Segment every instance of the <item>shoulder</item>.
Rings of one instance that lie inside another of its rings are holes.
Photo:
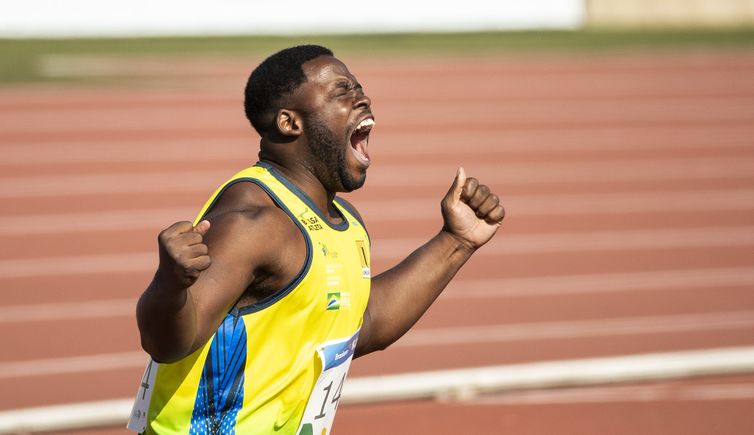
[[[229,215],[234,216],[238,219],[244,218],[252,220],[266,220],[286,217],[285,213],[280,209],[264,189],[255,183],[243,181],[239,181],[228,186],[216,200],[211,209],[206,213],[205,217],[210,220],[217,217]]]
[[[234,242],[259,242],[263,239],[264,243],[255,243],[250,245],[245,243],[235,243],[241,250],[244,246],[259,250],[267,246],[269,251],[274,251],[277,246],[295,244],[299,241],[303,242],[303,238],[297,226],[285,212],[279,208],[269,195],[258,185],[248,182],[237,182],[225,189],[222,194],[204,218],[210,221],[212,230],[220,236],[230,237]]]

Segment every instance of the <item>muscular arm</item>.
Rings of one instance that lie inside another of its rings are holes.
[[[174,362],[188,355],[203,345],[212,335],[225,316],[248,287],[264,276],[278,261],[282,251],[275,246],[296,245],[297,240],[289,240],[301,236],[287,217],[253,186],[248,183],[238,183],[227,191],[206,219],[212,224],[197,244],[174,239],[182,237],[194,241],[202,232],[203,221],[193,230],[189,222],[176,223],[160,234],[160,264],[154,278],[139,300],[137,307],[137,317],[143,348],[158,362]],[[204,268],[192,266],[191,253],[202,253],[201,244],[206,245],[205,251],[211,259]],[[277,280],[284,282],[286,271],[275,271],[281,275]]]
[[[499,227],[504,216],[504,210],[497,197],[475,179],[466,177],[463,169],[459,169],[456,179],[441,204],[444,221],[444,228],[427,243],[419,248],[396,266],[375,277],[372,281],[372,290],[363,322],[356,353],[357,357],[385,348],[397,340],[413,326],[439,295],[456,273],[478,248],[491,239]]]

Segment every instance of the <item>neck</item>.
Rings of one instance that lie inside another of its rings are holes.
[[[259,160],[268,163],[301,190],[308,195],[317,207],[319,207],[324,216],[328,216],[336,219],[340,217],[332,205],[336,192],[328,190],[320,179],[316,176],[312,167],[305,160],[293,158],[287,158],[279,153],[269,152],[270,148],[278,146],[288,146],[291,144],[274,144],[270,147],[263,144],[260,148],[259,156]]]

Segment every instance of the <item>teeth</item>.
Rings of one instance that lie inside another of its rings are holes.
[[[355,130],[358,131],[365,130],[363,129],[371,130],[371,129],[375,124],[374,120],[370,118],[367,118],[362,121],[357,125]]]

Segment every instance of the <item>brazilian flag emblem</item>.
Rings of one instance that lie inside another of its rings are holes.
[[[327,306],[326,310],[339,310],[341,305],[341,292],[327,292]]]

